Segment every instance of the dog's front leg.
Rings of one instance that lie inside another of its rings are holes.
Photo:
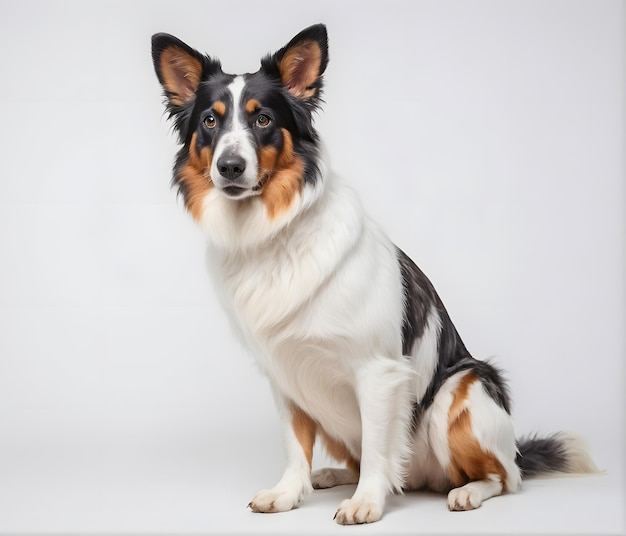
[[[280,481],[271,489],[259,491],[248,505],[254,512],[281,512],[290,510],[297,506],[306,495],[312,491],[311,476],[311,469],[313,446],[315,441],[317,424],[302,410],[290,402],[284,402],[281,414],[283,427],[287,459],[287,465]]]
[[[409,433],[411,409],[411,379],[414,374],[406,363],[385,358],[377,358],[363,367],[357,374],[357,396],[360,408],[362,431],[362,439],[359,483],[353,496],[341,503],[334,518],[338,524],[353,524],[377,522],[382,516],[388,492],[401,490],[405,477],[405,467],[410,454]]]

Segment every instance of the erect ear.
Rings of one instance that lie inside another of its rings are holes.
[[[173,36],[165,33],[159,33],[152,36],[152,54],[154,66],[157,76],[164,89],[165,95],[168,100],[170,108],[185,105],[194,99],[198,86],[202,80],[213,72],[221,70],[219,62],[215,61],[193,49],[180,40]]]
[[[291,94],[301,99],[306,99],[319,96],[322,85],[322,76],[328,63],[328,40],[326,28],[322,23],[307,28],[294,37],[288,44],[273,55],[262,60],[262,68],[272,74],[278,74],[283,84]]]

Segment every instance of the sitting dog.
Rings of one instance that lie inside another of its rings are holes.
[[[210,266],[223,306],[271,384],[283,423],[287,462],[283,476],[273,488],[260,491],[248,505],[254,512],[279,512],[295,508],[312,489],[356,483],[354,495],[341,503],[334,517],[339,524],[369,523],[381,519],[388,493],[426,488],[447,493],[449,510],[473,510],[489,497],[519,490],[522,478],[546,472],[593,472],[593,463],[574,437],[560,433],[544,438],[516,439],[510,417],[509,393],[498,369],[471,357],[428,277],[365,215],[356,195],[328,170],[311,116],[319,107],[328,54],[327,31],[321,23],[303,30],[284,47],[262,59],[260,69],[252,74],[234,75],[223,72],[220,62],[195,50],[169,34],[155,34],[151,43],[155,70],[164,91],[166,106],[182,144],[174,162],[173,179],[189,212],[208,237]],[[313,445],[319,436],[330,455],[347,466],[311,472]]]

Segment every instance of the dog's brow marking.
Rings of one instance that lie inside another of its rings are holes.
[[[245,108],[248,113],[251,114],[258,110],[261,106],[260,102],[256,99],[250,99],[246,104]]]
[[[213,105],[212,107],[215,112],[219,115],[224,116],[226,113],[226,104],[222,101],[216,101]]]

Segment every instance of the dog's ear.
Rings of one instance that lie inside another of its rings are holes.
[[[213,74],[221,71],[220,63],[196,51],[174,36],[163,33],[159,33],[152,36],[152,56],[155,70],[168,102],[168,108],[172,113],[176,113],[176,109],[184,106],[194,100],[197,88],[201,81]]]
[[[300,99],[315,102],[319,96],[323,80],[322,76],[328,64],[328,40],[326,28],[322,23],[307,28],[294,37],[287,45],[274,54],[263,59],[261,63],[263,71],[272,76],[277,76],[292,95]]]

